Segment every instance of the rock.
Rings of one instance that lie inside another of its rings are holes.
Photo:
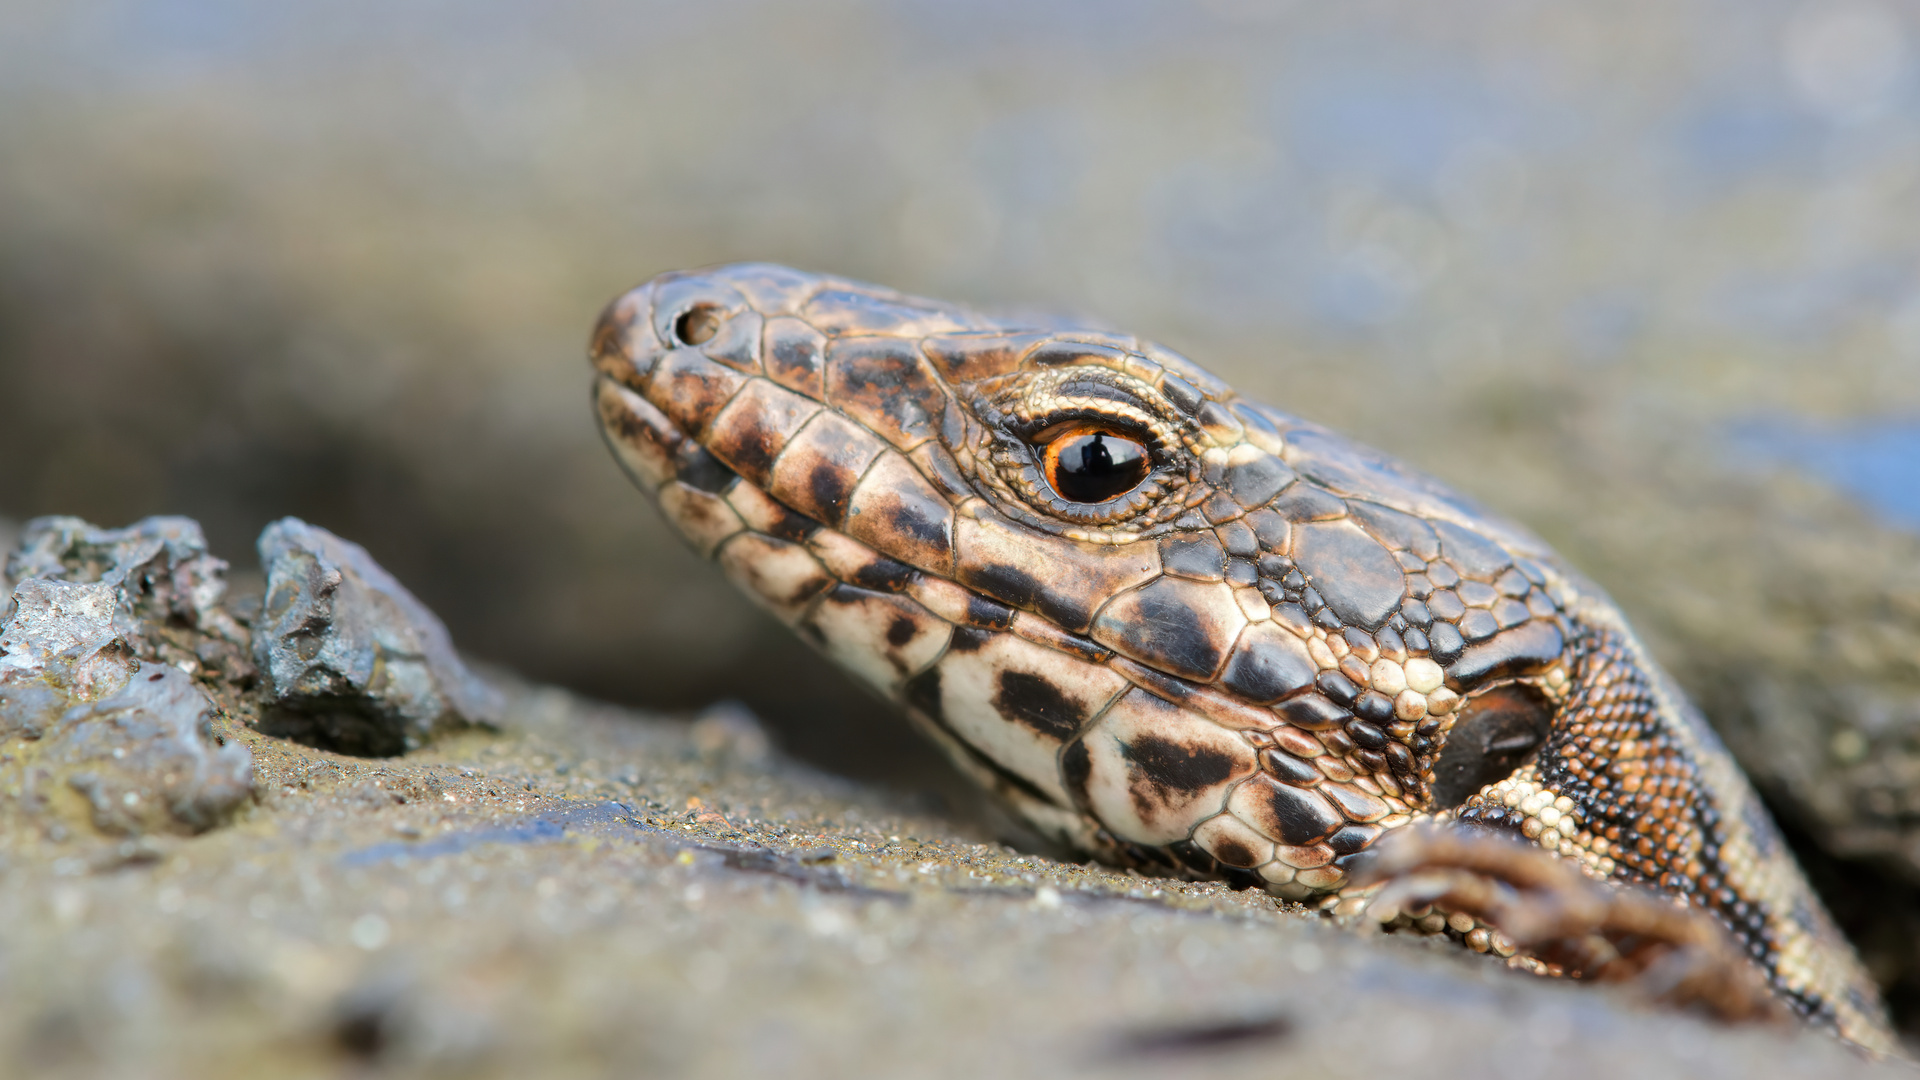
[[[170,621],[244,641],[244,634],[220,605],[225,596],[227,563],[209,553],[200,524],[185,517],[153,516],[122,529],[102,529],[75,517],[43,517],[27,522],[6,561],[5,576],[15,583],[30,578],[101,583],[119,588],[124,632],[137,620]]]
[[[40,763],[65,769],[67,786],[87,799],[94,827],[105,833],[135,835],[152,831],[200,832],[217,824],[246,798],[251,789],[252,757],[243,745],[220,742],[207,725],[211,702],[184,672],[161,665],[149,665],[149,674],[135,675],[119,693],[70,709],[44,737]]]
[[[261,722],[264,731],[316,745],[362,755],[391,756],[422,745],[436,732],[468,725],[497,723],[504,705],[498,692],[471,673],[456,654],[444,625],[359,546],[300,520],[288,517],[266,528],[257,544],[267,579],[267,595],[253,639],[253,659],[262,674],[271,709]]]
[[[13,591],[11,616],[0,630],[0,738],[19,739],[0,763],[0,788],[16,795],[14,806],[26,817],[39,819],[51,831],[64,831],[62,799],[78,795],[95,828],[106,833],[136,835],[154,831],[196,832],[213,826],[245,799],[251,790],[252,757],[244,747],[219,741],[207,723],[213,703],[185,672],[163,664],[142,665],[120,624],[127,601],[123,585],[27,578]]]
[[[120,589],[106,584],[84,584],[28,578],[13,592],[11,617],[0,631],[0,687],[40,685],[64,699],[87,701],[118,691],[141,665],[116,624]]]
[[[12,546],[1,576],[15,583],[30,579],[103,584],[116,590],[115,628],[136,655],[194,672],[212,665],[241,680],[251,677],[251,665],[245,654],[247,632],[225,608],[227,563],[209,553],[200,524],[185,517],[154,516],[122,529],[103,529],[75,517],[41,517],[28,522]]]

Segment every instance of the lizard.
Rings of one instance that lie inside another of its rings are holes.
[[[1603,592],[1529,532],[1381,453],[1286,412],[1246,399],[1193,361],[1159,344],[1066,319],[1002,317],[840,278],[753,263],[662,275],[612,300],[589,339],[599,429],[622,467],[694,549],[822,652],[891,701],[1020,820],[1067,849],[1144,872],[1224,880],[1332,914],[1448,922],[1473,946],[1544,974],[1666,978],[1669,999],[1721,998],[1722,1015],[1794,1014],[1874,1053],[1897,1047],[1875,987],[1814,893],[1734,760]]]

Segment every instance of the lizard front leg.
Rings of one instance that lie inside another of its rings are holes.
[[[1766,975],[1718,920],[1702,911],[1632,886],[1609,887],[1588,877],[1568,861],[1512,839],[1472,829],[1425,826],[1408,828],[1382,841],[1379,858],[1355,878],[1357,887],[1380,886],[1365,914],[1386,924],[1403,912],[1431,906],[1449,913],[1463,914],[1502,933],[1547,974],[1626,984],[1647,1001],[1701,1011],[1727,1022],[1786,1022],[1791,1015],[1768,985]]]

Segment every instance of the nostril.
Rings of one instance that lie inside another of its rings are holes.
[[[685,345],[700,345],[712,339],[716,334],[724,317],[721,309],[711,304],[697,304],[679,316],[674,323],[675,336]]]

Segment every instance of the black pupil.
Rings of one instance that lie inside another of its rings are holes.
[[[1131,440],[1101,433],[1071,436],[1058,451],[1055,475],[1051,478],[1058,494],[1070,501],[1084,503],[1104,502],[1127,492],[1140,483],[1149,471],[1144,447]]]

